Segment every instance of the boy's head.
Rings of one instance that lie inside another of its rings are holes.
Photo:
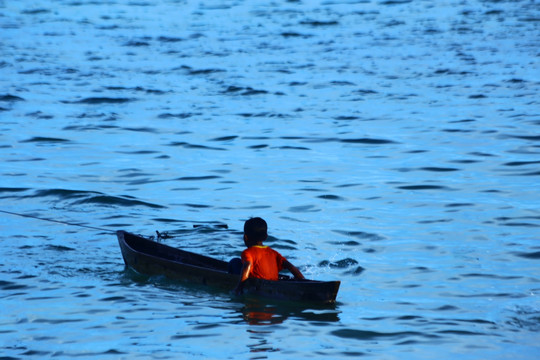
[[[249,247],[256,245],[257,243],[265,241],[268,237],[267,232],[267,225],[266,221],[259,217],[254,217],[256,218],[251,218],[245,222],[244,227],[244,241],[246,246]]]

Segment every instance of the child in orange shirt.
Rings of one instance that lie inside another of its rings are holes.
[[[241,279],[235,291],[237,293],[242,293],[243,288],[245,281],[249,278],[257,278],[269,280],[278,280],[279,271],[283,269],[287,269],[298,279],[304,279],[303,274],[280,254],[276,251],[267,246],[261,245],[267,238],[267,222],[261,218],[257,217],[246,221],[244,225],[244,242],[247,248],[242,253],[242,261],[243,265],[241,273]]]

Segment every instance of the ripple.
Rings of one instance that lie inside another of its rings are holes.
[[[405,186],[401,186],[397,187],[400,189],[407,190],[450,190],[450,189],[444,186],[434,185],[407,185]]]
[[[8,94],[4,94],[6,95],[0,95],[0,101],[9,102],[25,101],[24,100],[24,99],[20,97]]]
[[[336,230],[332,230],[335,232],[343,235],[355,237],[363,240],[376,241],[384,240],[384,237],[381,236],[373,233],[371,233],[360,231],[354,231]]]
[[[475,94],[471,95],[467,98],[474,99],[482,99],[487,98],[487,96],[483,94]]]
[[[255,117],[257,118],[261,117],[262,118],[287,118],[291,116],[284,114],[280,113],[268,112],[260,112],[258,113],[240,113],[237,115],[247,118]],[[252,137],[248,137],[249,139],[253,139]],[[269,138],[265,138],[263,139],[267,139]]]
[[[176,179],[176,180],[183,181],[195,181],[210,180],[222,178],[219,176],[213,175],[209,175],[207,176],[199,176],[181,177]]]
[[[166,36],[159,36],[157,39],[158,41],[166,43],[175,43],[180,42],[185,40],[183,38]]]
[[[148,89],[139,86],[130,88],[121,86],[109,86],[105,87],[106,90],[121,91],[125,90],[128,91],[143,92],[148,94],[152,94],[161,95],[165,94],[168,92],[162,90]]]
[[[540,260],[540,251],[535,251],[537,252],[524,252],[516,253],[517,256],[528,259],[536,260]]]
[[[139,127],[135,128],[123,128],[124,130],[136,132],[142,132],[153,133],[157,133],[159,132],[157,129],[148,127]]]
[[[521,276],[504,276],[492,274],[472,273],[468,274],[463,274],[460,276],[465,277],[476,277],[492,279],[501,280],[515,280],[524,278]]]
[[[396,142],[391,140],[382,139],[366,138],[359,138],[355,139],[341,139],[340,141],[344,143],[351,143],[360,144],[375,145],[396,144]]]
[[[61,252],[70,251],[76,251],[76,249],[61,245],[48,245],[43,249],[48,250],[57,251]]]
[[[354,246],[358,246],[362,244],[356,241],[330,241],[329,243],[333,244],[334,245]]]
[[[182,205],[192,208],[209,208],[213,206],[202,204],[187,203]]]
[[[14,192],[24,192],[30,189],[28,188],[12,188],[0,187],[0,193],[7,192],[11,193]]]
[[[73,199],[96,195],[102,193],[91,191],[70,190],[68,189],[47,189],[43,190],[37,190],[31,197],[44,197],[53,196],[57,197],[61,199]]]
[[[250,149],[256,149],[254,150],[266,148],[270,146],[266,144],[261,144],[257,145],[253,145],[246,147]]]
[[[361,118],[357,116],[338,116],[333,118],[336,120],[341,121],[349,121],[358,120]]]
[[[32,323],[48,324],[55,325],[70,323],[83,322],[87,320],[83,319],[49,319],[39,318],[32,321]]]
[[[102,97],[88,97],[90,98],[85,98],[80,100],[74,101],[62,101],[63,103],[70,104],[88,104],[92,105],[111,104],[121,104],[135,101],[137,99],[125,98]]]
[[[164,119],[176,118],[181,119],[186,119],[194,116],[201,115],[201,113],[179,113],[175,114],[171,113],[163,113],[157,116],[159,117],[157,118]]]
[[[458,294],[452,295],[459,298],[487,298],[485,299],[494,298],[503,298],[516,299],[520,299],[528,297],[528,295],[520,293],[480,293],[476,294]]]
[[[499,217],[495,218],[495,220],[503,223],[500,225],[508,226],[535,227],[539,227],[540,225],[540,224],[529,222],[525,222],[522,220],[529,220],[536,221],[536,222],[540,221],[540,217],[536,216],[524,216],[522,217]]]
[[[537,333],[540,331],[540,311],[536,308],[528,306],[520,306],[511,311],[512,314],[506,323],[514,327],[520,331],[523,329],[527,329],[530,331]]]
[[[160,152],[149,150],[141,150],[139,151],[116,151],[116,153],[122,154],[141,155],[148,155],[157,154]]]
[[[29,289],[33,287],[31,287],[23,284],[19,284],[12,282],[8,281],[0,280],[0,290],[14,290]]]
[[[323,21],[317,20],[304,20],[299,23],[302,25],[306,25],[312,27],[323,27],[334,26],[339,25],[339,22],[334,20]]]
[[[254,89],[250,87],[229,86],[221,93],[225,94],[236,95],[246,96],[261,95],[268,94],[269,92],[265,90],[258,89]]]
[[[314,36],[309,34],[305,34],[289,31],[291,32],[282,32],[280,35],[285,38],[302,38],[307,39],[312,37]]]
[[[220,335],[220,333],[211,333],[209,334],[190,334],[176,335],[170,336],[171,340],[180,340],[189,339],[198,338],[215,337]]]
[[[7,160],[7,162],[33,162],[40,161],[44,161],[47,159],[41,158],[28,158],[26,159],[15,159]]]
[[[536,136],[518,135],[513,135],[515,136],[510,136],[510,137],[518,139],[526,140],[531,141],[540,141],[540,135]]]
[[[280,146],[278,147],[272,147],[273,149],[290,150],[311,150],[310,148],[297,146]]]
[[[46,356],[51,354],[53,352],[47,351],[29,350],[24,352],[20,354],[26,356]],[[0,359],[7,360],[12,359],[10,358],[3,358],[3,357]]]
[[[424,167],[419,169],[422,170],[432,172],[449,172],[458,171],[461,169],[453,168],[434,167]]]
[[[226,70],[213,68],[203,69],[193,69],[193,68],[189,66],[184,65],[178,68],[174,68],[173,70],[183,70],[185,71],[187,75],[197,76],[198,75],[207,75],[211,74],[218,73],[226,72]]]
[[[123,197],[119,197],[103,195],[93,196],[89,198],[84,199],[73,202],[73,205],[93,204],[100,205],[104,205],[123,206],[130,207],[143,206],[153,208],[167,208],[164,206],[160,205]]]
[[[445,207],[453,208],[462,207],[471,207],[476,206],[476,204],[470,203],[449,203],[451,204],[446,204]]]
[[[369,95],[378,94],[378,92],[374,90],[368,89],[358,89],[360,90],[356,90],[355,93],[361,95]]]
[[[487,334],[483,333],[477,332],[462,330],[455,330],[451,329],[449,330],[436,331],[438,332],[436,333],[443,334],[461,335],[468,336],[482,336]]]
[[[188,149],[192,149],[211,150],[217,150],[222,151],[226,150],[225,148],[213,147],[208,146],[204,145],[193,144],[185,142],[173,142],[168,145],[170,146],[179,146]]]
[[[61,138],[43,137],[32,137],[32,138],[25,140],[19,142],[24,143],[61,143],[70,142],[70,140]]]
[[[113,297],[108,297],[100,299],[100,301],[111,302],[127,302],[125,301],[131,302],[131,300],[126,298],[127,297],[121,296],[111,296]]]
[[[40,111],[35,111],[37,112],[34,112],[26,114],[26,116],[33,117],[37,119],[48,120],[48,119],[52,119],[55,117],[52,115],[47,115]]]
[[[407,337],[426,337],[433,338],[437,336],[432,335],[427,335],[423,333],[419,332],[408,331],[404,332],[378,332],[365,330],[351,329],[341,329],[339,330],[335,330],[330,333],[331,334],[338,337],[359,340],[379,340],[391,338],[392,339],[401,339]]]
[[[211,141],[218,141],[220,142],[225,141],[229,141],[234,140],[238,138],[238,136],[234,135],[232,136],[227,136],[215,138],[210,140]]]
[[[150,46],[150,44],[149,40],[151,40],[151,38],[145,37],[144,38],[138,39],[133,39],[128,41],[124,43],[124,46],[129,47],[145,47]]]
[[[332,200],[341,201],[345,200],[345,199],[339,196],[335,195],[328,194],[324,194],[316,197],[319,198],[326,200]]]
[[[299,213],[318,212],[319,212],[322,210],[313,205],[305,205],[303,206],[294,206],[289,208],[288,210],[292,212]]]
[[[518,222],[507,222],[501,225],[507,226],[518,227],[540,227],[540,225],[532,223]]]
[[[514,167],[517,166],[526,166],[531,165],[540,164],[540,161],[516,161],[512,162],[507,162],[502,165]]]

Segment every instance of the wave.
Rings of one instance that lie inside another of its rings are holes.
[[[72,201],[70,205],[94,204],[99,205],[124,206],[130,207],[139,206],[143,206],[153,208],[167,208],[161,205],[139,200],[128,195],[122,196],[111,196],[100,192],[94,191],[63,189],[42,189],[35,191],[31,194],[16,196],[20,199],[29,198],[38,198],[53,197],[63,201]],[[32,190],[28,188],[0,188],[0,193],[16,193]]]
[[[99,195],[77,201],[73,203],[73,205],[90,204],[104,205],[123,206],[131,207],[138,206],[143,206],[153,208],[167,208],[164,206],[160,205],[142,201],[133,199],[129,199],[124,197],[120,197],[103,195]]]

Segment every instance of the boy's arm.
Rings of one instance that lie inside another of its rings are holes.
[[[285,260],[283,264],[283,266],[284,268],[289,270],[294,276],[295,278],[299,279],[303,279],[305,278],[298,268],[297,268],[292,264],[289,261]]]
[[[240,280],[235,290],[235,293],[240,294],[243,292],[243,289],[245,281],[249,278],[249,275],[251,271],[252,265],[252,264],[253,263],[245,261],[243,266]]]

